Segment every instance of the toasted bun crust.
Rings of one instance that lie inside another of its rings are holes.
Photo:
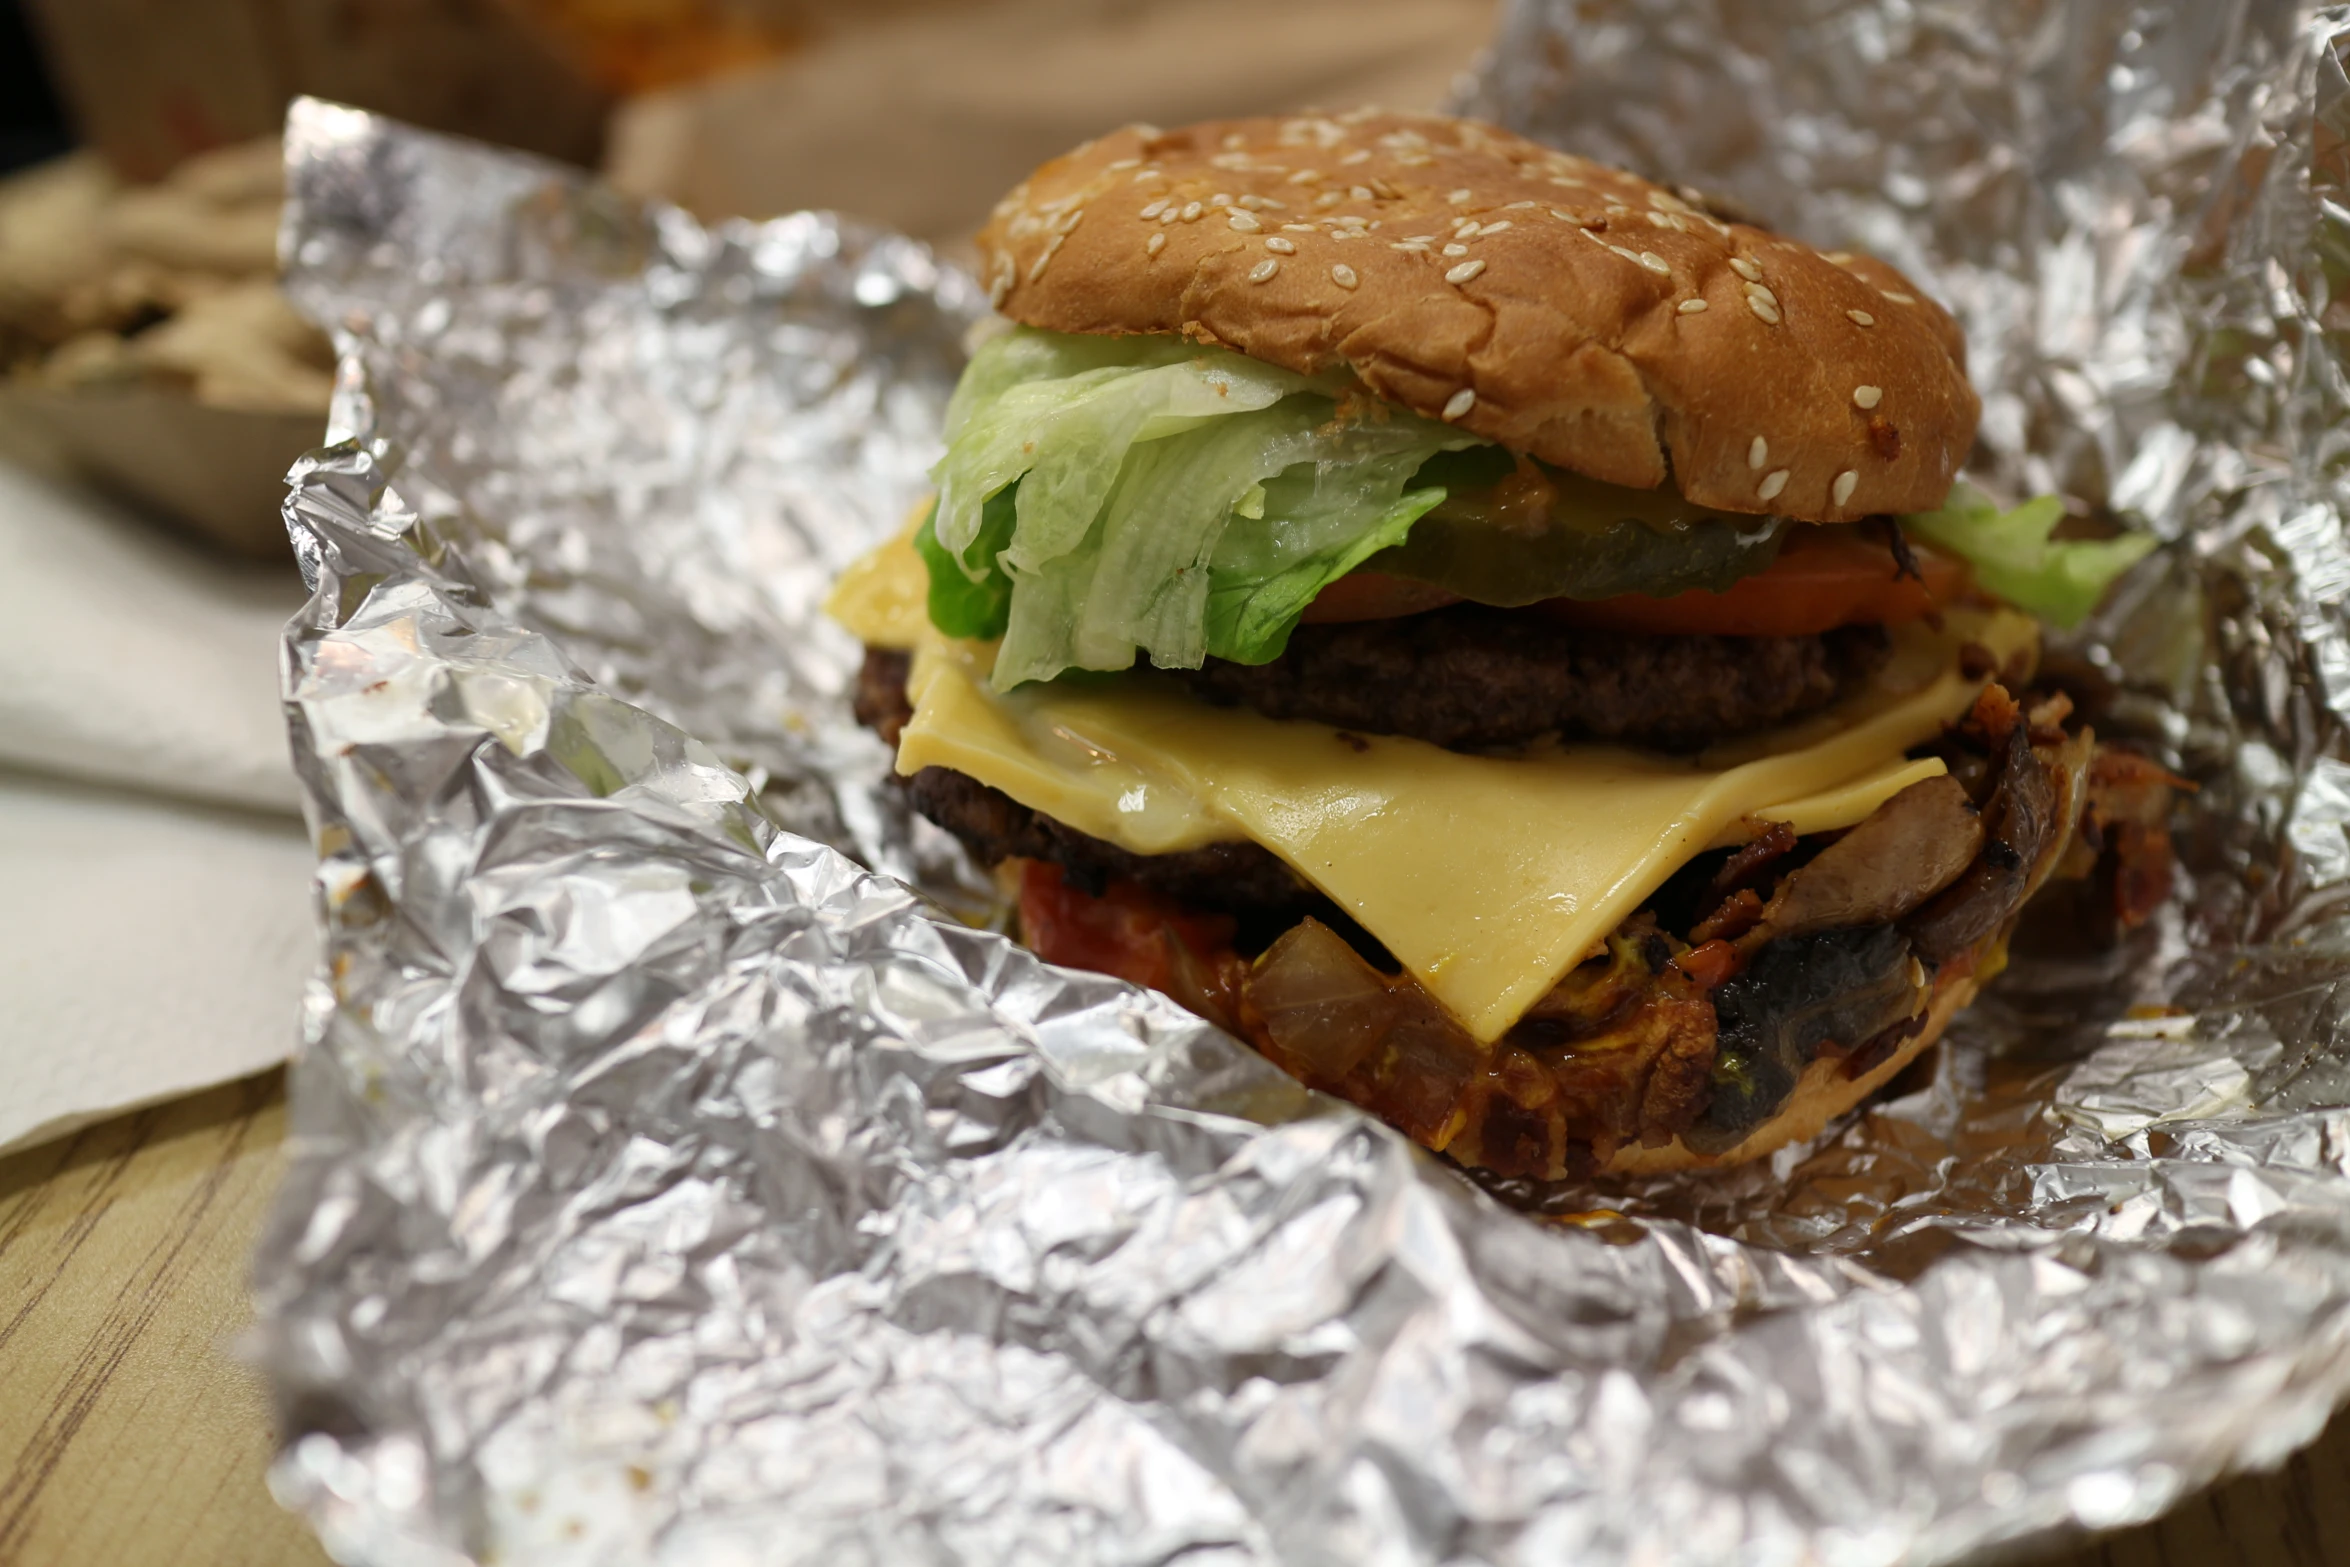
[[[1841,1062],[1823,1057],[1814,1061],[1797,1082],[1778,1114],[1760,1125],[1740,1144],[1709,1156],[1690,1149],[1678,1138],[1661,1147],[1626,1146],[1604,1167],[1605,1173],[1641,1175],[1730,1166],[1763,1157],[1786,1145],[1814,1138],[1834,1119],[1871,1096],[1939,1039],[1953,1016],[1973,999],[1979,986],[1971,976],[1940,987],[1931,1002],[1924,1028],[1876,1067],[1859,1077],[1845,1077]]]
[[[1359,111],[1338,116],[1214,121],[1170,132],[1131,126],[1043,166],[999,205],[979,239],[994,304],[1016,322],[1077,334],[1184,333],[1305,374],[1342,361],[1379,397],[1603,481],[1648,488],[1672,479],[1701,506],[1830,522],[1939,506],[1971,446],[1979,413],[1955,322],[1890,266],[1862,256],[1824,255],[1765,230],[1700,213],[1667,189],[1470,120]]]

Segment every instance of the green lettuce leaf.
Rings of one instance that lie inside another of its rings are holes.
[[[2151,535],[2132,534],[2108,540],[2056,541],[2050,535],[2065,514],[2060,499],[2042,496],[2004,513],[1988,497],[1961,483],[1940,510],[1901,517],[1904,530],[1970,563],[1979,583],[1991,593],[2064,629],[2076,627],[2094,611],[2112,582],[2157,546]]]
[[[933,625],[949,636],[985,641],[1001,637],[1008,623],[1011,593],[1010,579],[991,569],[974,577],[939,542],[935,532],[936,504],[914,535],[914,547],[928,570],[927,614]],[[1015,486],[990,497],[983,508],[983,522],[971,553],[991,561],[1009,544],[1015,521]]]
[[[1228,528],[1213,560],[1206,609],[1206,647],[1218,658],[1259,665],[1280,656],[1303,611],[1325,587],[1405,540],[1414,524],[1447,496],[1441,486],[1404,490],[1423,462],[1416,450],[1363,462],[1350,470],[1294,469],[1267,482],[1262,498],[1265,526]]]
[[[930,570],[932,621],[953,635],[1002,635],[992,681],[1001,689],[1074,669],[1123,670],[1143,654],[1160,667],[1198,667],[1208,655],[1261,662],[1279,653],[1303,608],[1323,586],[1398,541],[1444,491],[1425,487],[1406,500],[1411,476],[1435,453],[1478,444],[1473,437],[1395,409],[1343,412],[1335,380],[1303,377],[1244,357],[1167,338],[1070,338],[1019,328],[982,346],[948,410],[949,450],[935,471],[940,497],[917,545]]]

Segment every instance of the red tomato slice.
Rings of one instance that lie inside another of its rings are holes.
[[[1397,618],[1461,602],[1461,596],[1430,583],[1359,569],[1331,583],[1322,590],[1301,616],[1303,623],[1331,623]]]
[[[1188,1000],[1182,972],[1186,955],[1201,965],[1213,965],[1230,947],[1236,923],[1228,916],[1196,914],[1131,882],[1111,882],[1098,898],[1068,884],[1058,864],[1030,859],[1022,863],[1019,902],[1022,939],[1028,947],[1047,962],[1111,975]]]
[[[1693,591],[1662,599],[1637,594],[1592,601],[1552,600],[1541,607],[1577,625],[1639,633],[1762,636],[1808,635],[1855,623],[1897,624],[1921,619],[1965,589],[1969,577],[1964,563],[1913,542],[1912,549],[1923,581],[1899,573],[1889,547],[1882,539],[1851,530],[1832,530],[1797,524],[1773,565],[1719,593]]]

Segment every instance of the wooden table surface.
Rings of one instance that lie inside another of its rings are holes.
[[[248,1321],[246,1259],[283,1163],[284,1107],[281,1074],[273,1073],[95,1126],[66,1139],[0,1160],[0,1567],[323,1567],[328,1559],[300,1523],[274,1505],[262,1479],[271,1448],[266,1398],[257,1377],[232,1358],[235,1340]],[[2022,1560],[2026,1567],[2306,1567],[2350,1562],[2350,1416],[2276,1474],[2239,1478],[2194,1497],[2157,1523]]]

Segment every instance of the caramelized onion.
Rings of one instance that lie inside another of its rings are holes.
[[[1256,962],[1245,988],[1250,1008],[1261,1020],[1279,1054],[1293,1059],[1293,1069],[1315,1086],[1328,1086],[1345,1077],[1397,1023],[1400,1000],[1385,978],[1327,926],[1309,917],[1282,935]]]

